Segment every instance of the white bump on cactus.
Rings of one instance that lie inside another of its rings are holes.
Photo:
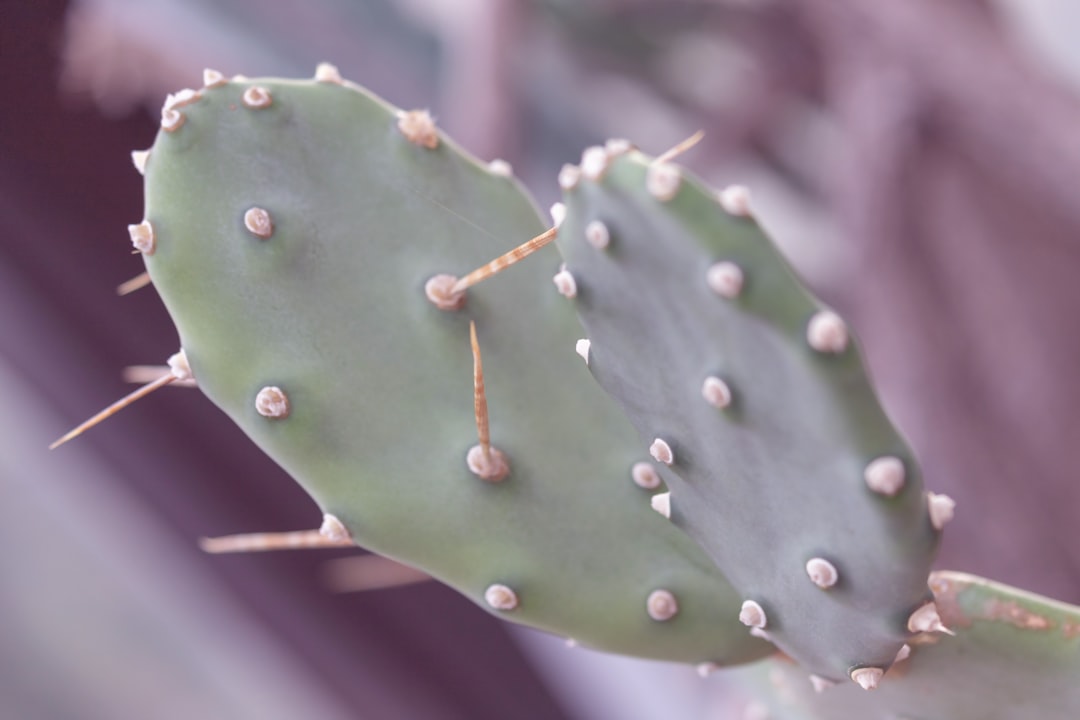
[[[810,674],[809,680],[815,692],[819,694],[823,693],[828,689],[835,686],[837,682],[814,674]]]
[[[511,177],[513,174],[513,169],[511,164],[505,160],[496,158],[489,162],[488,167],[489,170],[492,174],[503,177]]]
[[[190,104],[200,99],[201,93],[193,89],[185,88],[174,94],[167,94],[166,98],[163,105],[163,109],[177,109]]]
[[[244,92],[242,96],[242,101],[245,106],[252,109],[264,109],[270,106],[273,101],[272,95],[267,88],[260,86],[250,86]]]
[[[875,459],[868,464],[864,472],[864,479],[867,485],[873,492],[887,496],[893,496],[902,489],[906,481],[904,464],[900,459],[892,456],[884,456]]]
[[[560,227],[566,216],[567,212],[566,206],[560,202],[556,202],[550,207],[549,212],[553,222],[553,226],[557,228]]]
[[[663,589],[657,589],[650,593],[647,599],[646,606],[648,615],[654,620],[662,622],[669,620],[677,614],[679,609],[677,599],[670,591]]]
[[[654,163],[649,165],[646,176],[646,189],[651,196],[662,202],[666,202],[675,197],[682,183],[682,177],[678,168],[674,165],[667,163]]]
[[[752,628],[764,629],[767,625],[767,618],[764,610],[760,604],[753,600],[747,599],[742,604],[739,616],[739,620],[745,625]]]
[[[935,603],[932,601],[923,605],[912,613],[908,620],[907,624],[908,630],[914,633],[927,633],[938,632],[953,635],[955,634],[945,626],[941,619]]]
[[[749,633],[751,636],[756,637],[769,642],[772,642],[772,637],[770,633],[763,629],[758,627],[750,627]]]
[[[266,386],[259,390],[255,399],[255,408],[260,415],[273,419],[281,419],[287,417],[291,410],[290,404],[287,395],[277,386]]]
[[[700,663],[696,667],[696,671],[700,678],[705,678],[720,669],[721,666],[717,663],[709,661]]]
[[[347,540],[351,537],[347,529],[344,525],[334,514],[324,514],[323,521],[319,530],[319,535],[328,540],[335,542]]]
[[[553,281],[559,294],[571,299],[577,296],[577,286],[573,275],[566,269],[564,263],[557,274],[553,277]]]
[[[743,217],[751,215],[750,198],[750,192],[746,187],[739,185],[733,185],[721,190],[718,194],[718,200],[722,208],[731,215]]]
[[[633,149],[633,145],[628,139],[620,138],[610,138],[605,143],[605,149],[609,157],[613,158],[626,153]]]
[[[583,151],[581,163],[581,171],[584,176],[592,181],[597,182],[602,179],[608,168],[610,160],[610,156],[604,147],[598,146],[590,146]]]
[[[209,68],[203,69],[203,85],[207,88],[217,87],[227,83],[226,77],[218,71]]]
[[[949,521],[953,520],[956,503],[952,498],[946,495],[929,492],[927,496],[928,508],[931,521],[934,528],[940,531]]]
[[[838,582],[838,573],[834,565],[827,560],[819,557],[816,557],[809,560],[806,564],[806,573],[814,584],[823,589],[827,589],[832,587]]]
[[[465,290],[453,291],[459,278],[448,274],[439,274],[430,278],[425,284],[424,291],[428,300],[441,310],[448,311],[458,310],[464,305],[466,298]]]
[[[156,248],[156,238],[154,230],[151,224],[147,219],[138,224],[132,224],[128,225],[129,234],[132,244],[137,251],[144,254],[149,255],[153,254]]]
[[[666,441],[661,438],[655,438],[649,448],[650,454],[657,461],[669,466],[674,463],[674,456],[672,448]]]
[[[894,665],[908,659],[911,655],[912,649],[909,644],[906,643],[901,646],[896,655],[893,662]]]
[[[475,445],[470,448],[466,456],[466,463],[469,470],[482,479],[488,482],[495,483],[502,481],[509,473],[510,468],[505,454],[496,448],[488,446],[486,453],[482,445]]]
[[[852,680],[864,690],[872,690],[877,688],[884,672],[881,668],[871,667],[861,667],[851,671],[850,675]]]
[[[811,347],[818,352],[838,354],[846,350],[849,340],[849,334],[845,323],[838,315],[833,312],[825,310],[817,313],[812,317],[807,327],[807,339]]]
[[[713,264],[706,273],[706,281],[708,286],[716,295],[728,299],[733,299],[739,296],[743,288],[744,282],[744,276],[740,267],[734,263],[725,261]]]
[[[655,489],[660,486],[661,482],[660,476],[649,462],[636,462],[631,469],[631,476],[634,483],[638,486],[645,489]]]
[[[570,164],[564,164],[561,169],[558,176],[558,183],[561,189],[567,191],[571,190],[577,186],[580,180],[582,173],[580,167]]]
[[[484,597],[487,604],[494,609],[502,611],[507,611],[515,609],[518,605],[519,601],[515,592],[507,586],[502,584],[493,584],[486,589]]]
[[[435,149],[439,144],[439,137],[434,120],[428,110],[412,110],[408,111],[399,111],[397,115],[397,128],[410,143],[429,149]]]
[[[591,341],[588,339],[580,339],[576,342],[575,349],[576,353],[584,359],[587,366],[590,360]]]
[[[315,80],[318,82],[327,83],[342,84],[343,80],[339,70],[334,64],[323,62],[317,65],[315,73]]]
[[[610,243],[610,232],[608,228],[602,221],[594,220],[589,223],[585,229],[585,233],[586,241],[593,247],[599,250],[607,248]]]
[[[174,132],[180,128],[184,123],[186,118],[184,114],[172,108],[163,108],[161,115],[161,122],[160,126],[163,131],[168,132]]]
[[[732,399],[732,394],[729,385],[717,376],[710,376],[705,379],[702,388],[702,396],[711,406],[721,409],[728,407],[731,403]]]
[[[166,361],[171,375],[180,381],[193,380],[193,375],[185,351],[181,348],[178,352],[169,357]]]
[[[259,207],[252,207],[246,211],[243,218],[246,229],[254,235],[263,239],[269,238],[273,233],[273,223],[268,211]]]
[[[650,502],[652,509],[669,520],[671,516],[671,492],[665,492],[651,496]]]
[[[143,150],[141,151],[137,150],[131,152],[131,156],[133,164],[141,176],[144,175],[150,152],[149,150]]]

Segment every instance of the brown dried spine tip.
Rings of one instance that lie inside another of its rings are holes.
[[[710,376],[705,379],[702,388],[702,396],[711,406],[721,409],[728,407],[731,403],[732,399],[732,394],[729,385],[717,376]]]
[[[584,360],[587,366],[589,364],[591,347],[591,341],[587,339],[579,339],[576,343],[575,350]]]
[[[666,441],[661,438],[655,438],[649,449],[651,456],[657,461],[669,466],[674,463],[674,456],[672,448]]]
[[[180,128],[185,122],[186,116],[177,110],[170,108],[163,108],[161,114],[161,127],[164,132],[174,132]]]
[[[454,292],[453,289],[459,279],[454,276],[447,274],[440,274],[434,276],[427,281],[424,289],[426,297],[441,310],[450,311],[459,310],[465,304],[466,294],[464,290]]]
[[[940,531],[953,517],[956,504],[954,500],[947,495],[930,492],[927,495],[928,508],[931,521],[934,528]]]
[[[819,587],[825,589],[833,587],[838,581],[838,573],[835,567],[828,561],[819,557],[814,557],[806,563],[806,570],[807,574],[813,583]]]
[[[217,87],[227,83],[226,77],[221,73],[215,70],[207,68],[203,70],[203,85],[207,88]]]
[[[610,158],[605,148],[600,146],[592,146],[587,148],[583,151],[581,163],[581,172],[587,179],[597,182],[601,180],[608,169]]]
[[[504,453],[497,449],[489,446],[486,452],[483,446],[478,444],[470,448],[466,457],[467,466],[471,472],[487,482],[496,483],[505,479],[509,472],[509,465]]]
[[[952,635],[955,634],[947,628],[942,622],[935,603],[931,601],[918,608],[909,618],[907,625],[909,631],[915,633],[922,633],[939,632]]]
[[[585,232],[586,241],[593,247],[599,250],[607,248],[610,243],[610,232],[608,228],[602,221],[595,220],[586,225]]]
[[[514,609],[518,606],[519,602],[517,595],[512,589],[505,585],[501,584],[493,584],[486,589],[484,596],[486,602],[491,608],[502,611],[509,611]]]
[[[147,219],[140,223],[128,225],[129,234],[132,244],[136,250],[146,255],[152,255],[156,247],[156,238],[155,233],[151,224]]]
[[[131,156],[133,164],[141,176],[145,174],[146,165],[150,154],[149,150],[144,150],[140,151],[136,150],[137,151],[132,151]]]
[[[579,182],[582,174],[580,167],[570,164],[564,164],[561,169],[558,176],[558,183],[561,189],[565,191],[569,191],[575,188]]]
[[[271,93],[267,88],[260,86],[251,86],[246,89],[243,94],[242,99],[243,104],[248,107],[254,109],[263,109],[268,107],[272,104],[273,100]]]
[[[328,540],[335,542],[345,541],[351,537],[347,529],[344,525],[335,515],[328,513],[324,515],[322,524],[319,530],[319,535]]]
[[[572,274],[566,268],[564,263],[557,274],[553,277],[553,281],[559,293],[565,297],[571,299],[576,297],[577,293],[577,287],[576,282]]]
[[[556,202],[551,206],[549,211],[554,227],[558,228],[565,219],[567,212],[566,206],[560,202]]]
[[[836,682],[817,675],[811,674],[809,677],[810,682],[816,693],[820,694],[826,690],[836,685]]]
[[[266,239],[272,236],[274,228],[272,220],[267,210],[257,207],[252,207],[246,211],[243,218],[246,229],[254,235],[260,238]]]
[[[763,629],[767,626],[767,618],[765,612],[760,604],[753,600],[748,599],[743,602],[738,619],[745,625],[752,628]]]
[[[722,208],[731,215],[745,217],[751,215],[750,198],[749,190],[745,187],[740,185],[732,185],[720,191],[718,195],[718,200]]]
[[[439,144],[439,139],[435,123],[429,112],[425,110],[413,110],[409,111],[399,111],[397,127],[408,141],[419,146],[434,150]]]
[[[720,669],[721,666],[717,663],[708,661],[707,662],[699,663],[696,667],[697,674],[702,678],[705,678]]]
[[[740,267],[734,263],[725,261],[713,264],[706,273],[706,281],[708,286],[716,295],[728,299],[733,299],[739,296],[742,291],[744,282],[744,276]]]
[[[646,177],[646,189],[651,196],[662,202],[670,201],[677,194],[682,182],[681,174],[677,166],[666,163],[654,164],[649,165]]]
[[[631,469],[631,476],[634,483],[638,486],[644,489],[655,489],[659,487],[661,483],[660,476],[649,462],[636,462]]]
[[[670,591],[663,589],[659,589],[651,592],[647,599],[646,607],[649,616],[654,620],[661,622],[669,620],[675,616],[678,612],[678,603],[676,598]]]
[[[180,349],[178,352],[169,357],[166,361],[171,375],[178,381],[194,380],[193,375],[184,350]]]
[[[266,386],[259,390],[255,399],[255,408],[260,415],[273,419],[282,419],[287,417],[291,410],[288,398],[280,388],[275,386]]]
[[[807,327],[807,339],[810,347],[819,352],[837,354],[844,352],[848,346],[849,336],[845,323],[838,315],[830,311],[819,311],[811,319]]]
[[[656,494],[650,498],[650,504],[653,510],[657,512],[667,519],[671,518],[671,492],[665,492]]]
[[[864,470],[864,479],[867,485],[873,492],[887,496],[893,496],[903,488],[906,479],[904,464],[899,458],[891,456],[883,456],[871,461]]]
[[[511,177],[513,174],[513,169],[510,163],[502,159],[495,159],[489,162],[488,167],[489,170],[492,174],[503,177]]]
[[[852,670],[850,674],[851,679],[860,686],[863,690],[872,690],[877,688],[880,681],[885,672],[880,668],[872,667],[863,667]]]
[[[341,84],[343,80],[338,68],[330,63],[323,62],[317,65],[315,73],[315,81],[325,83]]]

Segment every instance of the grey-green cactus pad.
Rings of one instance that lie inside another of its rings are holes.
[[[740,599],[695,544],[649,508],[649,494],[630,481],[630,465],[646,457],[627,422],[594,385],[572,347],[581,330],[571,308],[550,289],[553,249],[470,290],[464,311],[442,312],[425,299],[424,282],[437,273],[464,274],[544,229],[534,207],[516,182],[469,159],[444,138],[434,150],[408,141],[399,130],[394,109],[348,83],[268,80],[234,81],[202,89],[200,98],[181,107],[183,125],[158,135],[146,165],[146,217],[155,232],[156,250],[146,257],[149,272],[172,317],[200,388],[352,532],[358,544],[425,570],[482,604],[489,585],[504,584],[516,593],[518,605],[497,615],[575,638],[585,644],[625,654],[683,661],[742,662],[767,655],[770,645],[748,638],[735,619]],[[466,452],[476,444],[469,320],[475,320],[482,349],[494,446],[509,456],[511,473],[502,483],[484,482],[466,468]],[[263,386],[278,386],[290,400],[289,417],[272,419],[256,412],[255,397]],[[661,623],[646,613],[646,598],[656,589],[668,589],[678,601],[678,614]],[[269,238],[260,238],[245,228],[244,214],[253,206],[267,210],[274,226]],[[246,106],[241,96],[251,86],[265,87],[273,101],[262,109]]]
[[[650,159],[635,151],[609,155],[610,164],[599,180],[583,177],[564,194],[568,212],[557,241],[578,290],[574,301],[592,342],[590,368],[600,385],[620,402],[639,432],[643,451],[658,437],[673,451],[672,518],[701,544],[744,598],[758,602],[767,617],[766,633],[784,650],[818,675],[844,681],[859,666],[886,668],[907,636],[906,619],[927,597],[926,581],[937,544],[916,463],[878,404],[853,342],[838,353],[814,351],[807,342],[808,323],[822,308],[798,280],[754,220],[725,212],[713,191],[684,174],[672,193],[673,165],[664,165],[659,197],[647,189]],[[881,456],[898,458],[906,472],[906,484],[891,497],[871,491],[863,477],[868,463]],[[742,272],[738,292],[723,297],[706,281],[710,267],[719,262],[731,263]],[[815,557],[829,561],[840,574],[835,586],[824,590],[810,581],[805,564]],[[721,409],[703,399],[703,384],[710,376],[721,379],[730,391],[731,404]],[[587,238],[593,222],[602,222],[608,243],[601,248]]]
[[[957,636],[938,635],[916,638],[910,658],[893,666],[874,693],[865,693],[849,683],[815,693],[804,671],[789,663],[773,662],[745,671],[732,671],[731,679],[745,679],[759,688],[756,701],[768,707],[771,720],[900,720],[1076,720],[1080,713],[1080,609],[974,576],[951,572],[937,572],[930,578],[942,617]],[[772,683],[762,677],[768,667]]]

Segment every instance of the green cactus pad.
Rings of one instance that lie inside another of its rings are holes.
[[[464,274],[544,229],[534,207],[503,166],[490,169],[468,158],[445,138],[420,128],[413,143],[400,130],[397,110],[325,71],[322,82],[212,78],[211,86],[175,105],[146,160],[146,217],[155,242],[146,266],[174,321],[199,387],[367,548],[417,567],[444,581],[502,618],[555,632],[607,651],[688,662],[742,662],[767,655],[770,645],[747,638],[734,618],[740,599],[695,544],[649,508],[649,493],[631,482],[631,465],[645,458],[630,426],[594,385],[572,347],[581,330],[571,308],[549,290],[553,249],[470,290],[463,311],[440,311],[425,298],[425,281],[439,273]],[[467,469],[466,453],[476,442],[469,321],[475,321],[482,350],[493,445],[509,458],[510,474],[503,482],[485,482]],[[679,612],[664,622],[649,617],[646,598],[661,588],[673,594]],[[277,388],[287,399],[287,417],[266,417],[255,408],[262,388]]]
[[[728,197],[726,211],[717,195],[670,164],[656,164],[642,154],[611,144],[585,151],[580,179],[571,167],[562,176],[567,214],[557,241],[577,290],[573,303],[587,328],[591,346],[590,368],[600,385],[620,402],[655,457],[671,461],[672,519],[700,543],[744,598],[764,610],[766,633],[786,652],[817,674],[842,681],[860,667],[885,669],[908,636],[907,617],[927,600],[926,581],[940,535],[931,522],[916,463],[878,404],[855,347],[841,322],[809,294],[754,220],[744,214],[740,196]],[[810,580],[807,564],[814,559],[817,571],[837,570],[837,583],[825,590]],[[881,493],[873,491],[865,477],[871,462],[883,458],[871,473]],[[889,484],[903,476],[903,487]]]
[[[774,720],[898,720],[1076,720],[1080,712],[1080,609],[974,576],[950,572],[937,572],[930,578],[944,622],[956,633],[955,637],[940,635],[915,637],[909,659],[897,664],[885,675],[875,693],[865,693],[850,685],[827,688],[816,694],[805,672],[790,663],[776,662],[732,672],[731,677],[758,686],[758,702],[769,709],[768,717]],[[761,676],[771,674],[771,682]]]

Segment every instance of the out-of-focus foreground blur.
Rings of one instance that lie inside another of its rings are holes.
[[[198,393],[163,390],[58,451],[46,453],[48,441],[127,391],[120,370],[130,364],[160,363],[177,348],[174,330],[152,288],[119,298],[114,287],[141,271],[124,226],[142,218],[141,182],[128,153],[151,144],[165,93],[197,84],[204,67],[251,75],[309,76],[322,59],[401,107],[430,107],[444,129],[481,158],[506,158],[543,204],[556,199],[556,170],[590,144],[620,135],[655,153],[704,128],[706,139],[682,161],[714,184],[749,184],[757,213],[816,291],[854,322],[886,406],[917,451],[930,485],[958,499],[958,515],[946,536],[938,567],[969,571],[1075,603],[1080,602],[1080,131],[1080,9],[1070,0],[296,0],[268,3],[251,0],[6,0],[0,11],[0,717],[21,720],[163,718],[723,718],[732,696],[720,678],[701,683],[691,671],[562,649],[535,633],[512,630],[434,583],[340,596],[325,589],[324,563],[344,550],[216,557],[198,551],[197,537],[235,532],[308,528],[318,521],[315,505]]]

